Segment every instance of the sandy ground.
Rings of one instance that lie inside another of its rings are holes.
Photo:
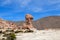
[[[17,35],[16,38],[17,36],[16,40],[60,40],[60,30],[50,29],[48,30],[36,30],[35,32],[31,33],[21,33],[17,34]]]

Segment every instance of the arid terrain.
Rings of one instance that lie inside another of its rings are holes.
[[[55,29],[56,28],[60,28],[60,16],[50,16],[46,17],[33,21],[33,26],[36,28],[40,30],[40,29],[51,28]],[[23,24],[25,22],[23,21],[19,21],[15,22],[18,26]]]
[[[18,33],[18,34],[16,34],[16,40],[60,40],[60,16],[49,16],[49,17],[44,17],[45,18],[39,19],[32,22],[33,23],[33,27],[35,27],[36,29],[34,32],[31,33]],[[2,20],[0,19],[0,30],[2,30],[4,32],[4,30],[3,29],[7,29],[10,28],[14,30],[19,29],[19,27],[21,27],[23,23],[26,21],[16,21],[16,22],[13,22],[13,21]],[[2,29],[2,28],[4,28]],[[34,30],[34,29],[33,29]]]
[[[35,32],[31,33],[18,33],[16,37],[18,38],[15,40],[60,40],[60,30],[58,29],[50,29],[48,30],[36,30]]]

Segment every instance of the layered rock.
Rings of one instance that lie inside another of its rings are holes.
[[[0,19],[0,29],[8,29],[8,28],[12,29],[16,29],[16,27],[17,27],[15,23],[9,22],[2,19]]]
[[[23,29],[27,29],[32,30],[30,29],[34,28],[32,24],[33,18],[33,16],[29,14],[26,14],[25,19],[25,23],[23,25]]]
[[[2,19],[0,19],[0,29],[12,29],[13,30],[20,29],[18,30],[23,29],[34,30],[35,29],[32,23],[33,19],[33,16],[29,14],[26,14],[25,19],[25,24],[24,22],[22,26],[20,25],[21,26],[17,26],[14,22],[10,22]]]

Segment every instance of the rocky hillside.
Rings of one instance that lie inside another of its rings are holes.
[[[45,17],[41,19],[39,19],[33,22],[34,27],[38,28],[36,29],[40,29],[51,28],[60,28],[60,16],[48,16],[50,17]],[[18,25],[21,25],[25,22],[21,21],[19,22],[14,22]]]
[[[42,28],[42,29],[47,28],[60,28],[60,16],[51,16],[47,17],[40,19],[35,22],[36,23],[35,26],[39,29]],[[36,25],[37,25],[38,26],[36,26]]]
[[[45,29],[45,28],[60,28],[60,16],[49,16],[49,17],[45,17],[32,22],[34,27],[38,29]],[[9,25],[13,27],[13,24],[15,28],[15,25],[17,25],[17,26],[22,26],[23,23],[24,23],[24,21],[17,21],[17,22],[12,22],[12,21],[5,21],[0,19],[0,25],[2,27],[2,25],[5,27],[7,25],[7,26]],[[2,24],[3,21],[3,24]],[[8,25],[7,24],[8,24]]]

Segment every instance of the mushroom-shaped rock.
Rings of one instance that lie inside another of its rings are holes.
[[[31,24],[33,19],[33,16],[29,14],[26,14],[25,18],[26,20],[26,24]]]
[[[25,18],[27,19],[25,20],[31,19],[29,20],[33,20],[33,16],[29,14],[26,14]]]
[[[26,14],[25,19],[26,19],[24,24],[23,25],[23,29],[29,29],[29,30],[33,28],[34,28],[32,24],[33,16],[29,14]]]

